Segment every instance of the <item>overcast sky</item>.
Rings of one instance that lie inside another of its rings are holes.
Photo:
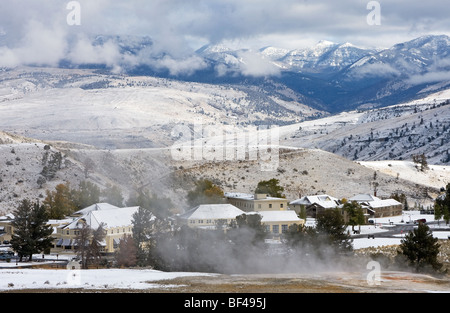
[[[173,59],[189,61],[189,55],[203,44],[224,42],[239,48],[258,48],[270,45],[291,49],[313,45],[322,39],[341,43],[349,42],[362,47],[389,47],[396,43],[409,40],[427,34],[450,34],[450,8],[448,0],[379,0],[381,25],[370,25],[367,20],[368,15],[376,12],[367,8],[369,1],[363,0],[191,0],[78,0],[80,11],[68,8],[69,0],[0,0],[0,66],[15,65],[28,62],[51,63],[66,57],[83,59],[85,55],[94,58],[94,54],[112,62],[118,59],[116,47],[91,47],[87,38],[96,34],[113,35],[148,35],[155,41],[155,49],[169,53]],[[68,25],[67,16],[79,18],[80,25]]]

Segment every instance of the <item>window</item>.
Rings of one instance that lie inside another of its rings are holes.
[[[281,203],[280,206],[280,208],[283,208],[283,203]]]
[[[287,233],[288,229],[288,225],[282,225],[282,231],[283,235],[285,233]]]
[[[272,231],[274,234],[278,234],[279,232],[279,225],[273,225],[272,227]]]
[[[269,204],[269,208],[272,208],[272,204]]]

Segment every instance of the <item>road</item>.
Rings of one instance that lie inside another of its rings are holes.
[[[417,224],[411,223],[407,223],[395,224],[390,225],[385,225],[379,226],[387,231],[382,232],[374,232],[373,235],[378,238],[398,238],[399,235],[406,235],[416,227],[417,227]],[[443,227],[443,223],[441,220],[440,225],[441,227],[438,228],[439,231],[450,231],[450,225],[447,225],[447,227]],[[363,238],[368,237],[368,233],[362,234],[352,235],[352,238]],[[433,231],[433,225],[438,225],[438,222],[432,220],[431,222],[424,223],[429,226]]]

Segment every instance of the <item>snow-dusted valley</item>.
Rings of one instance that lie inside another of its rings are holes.
[[[1,90],[0,121],[3,131],[11,131],[29,137],[50,140],[60,140],[88,144],[104,149],[127,148],[142,148],[166,146],[171,143],[171,132],[175,125],[199,122],[208,125],[223,124],[242,126],[257,124],[287,124],[327,114],[302,104],[295,92],[284,87],[269,95],[255,87],[249,86],[214,85],[187,82],[151,77],[140,77],[99,74],[91,70],[79,70],[36,68],[26,68],[0,72]]]
[[[374,171],[378,172],[378,195],[385,196],[401,191],[407,194],[412,204],[417,203],[428,204],[450,180],[446,166],[449,160],[450,92],[442,91],[415,101],[379,109],[352,111],[334,115],[308,107],[300,102],[293,91],[285,87],[269,94],[254,87],[186,82],[152,77],[99,74],[92,70],[40,68],[21,68],[1,73],[0,124],[4,132],[0,138],[1,210],[7,213],[22,197],[41,198],[58,183],[69,182],[75,186],[82,180],[88,179],[103,187],[110,183],[119,185],[126,196],[142,187],[171,198],[181,210],[185,209],[184,196],[198,178],[210,178],[227,191],[252,192],[260,180],[274,178],[279,179],[290,199],[300,195],[326,193],[339,197],[348,197],[354,194],[373,192]],[[263,126],[276,127],[280,147],[279,164],[270,171],[262,171],[258,161],[239,158],[221,160],[178,160],[173,156],[172,146],[183,139],[178,132],[179,128],[192,131],[192,137],[187,137],[187,145],[198,143],[206,147],[220,147],[227,144],[224,138],[225,131],[231,129],[236,138],[244,136],[250,146],[265,131]],[[420,173],[411,162],[411,155],[425,153],[430,165],[441,165]],[[51,156],[60,153],[63,160],[52,177],[43,177],[42,171]],[[410,166],[401,167],[391,160],[402,160]],[[95,170],[85,171],[89,161]],[[387,160],[382,164],[365,161]],[[208,134],[206,130],[215,129],[214,134]],[[43,149],[47,143],[51,146],[50,150]]]

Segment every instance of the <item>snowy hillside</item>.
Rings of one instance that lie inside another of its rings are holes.
[[[10,131],[30,137],[48,140],[62,140],[93,145],[102,148],[125,148],[165,146],[171,142],[170,133],[174,125],[199,121],[205,124],[249,125],[254,124],[286,124],[300,121],[313,116],[320,116],[325,114],[302,104],[300,96],[286,88],[281,87],[275,92],[268,95],[257,87],[199,84],[149,77],[137,77],[99,74],[89,70],[68,70],[39,68],[23,68],[0,73],[0,123],[3,131]]]
[[[370,161],[377,160],[411,160],[412,155],[425,153],[429,164],[448,164],[450,149],[450,90],[433,94],[422,99],[394,106],[366,111],[355,111],[343,113],[325,118],[296,124],[280,128],[280,140],[283,145],[308,148],[319,148],[345,157],[352,160]]]
[[[437,189],[441,188],[445,188],[448,183],[450,183],[450,165],[446,166],[442,165],[429,165],[429,169],[425,171],[419,170],[417,165],[409,161],[391,161],[363,161],[358,163],[362,165],[385,174],[390,175],[393,177],[398,177],[411,182],[414,183],[420,182],[421,184],[433,187]]]
[[[381,197],[388,197],[393,193],[400,192],[406,194],[409,202],[412,206],[416,203],[429,204],[439,193],[439,189],[420,181],[407,181],[402,173],[399,178],[348,160],[331,153],[320,150],[301,149],[295,150],[281,149],[276,171],[261,171],[262,160],[246,161],[239,160],[216,162],[194,162],[190,161],[180,162],[183,168],[175,172],[181,185],[191,185],[194,178],[210,179],[227,192],[240,192],[253,193],[259,181],[277,178],[285,189],[284,193],[288,199],[296,199],[302,196],[318,194],[328,194],[340,198],[348,198],[361,193],[374,193],[374,182],[378,183],[377,195]],[[373,174],[377,171],[376,179]]]
[[[74,182],[79,181],[78,177],[82,177],[83,170],[73,161],[65,157],[57,150],[38,142],[31,143],[16,143],[0,144],[0,214],[12,211],[22,199],[28,198],[33,201],[38,199],[42,200],[45,196],[45,188],[53,190],[57,183]]]

